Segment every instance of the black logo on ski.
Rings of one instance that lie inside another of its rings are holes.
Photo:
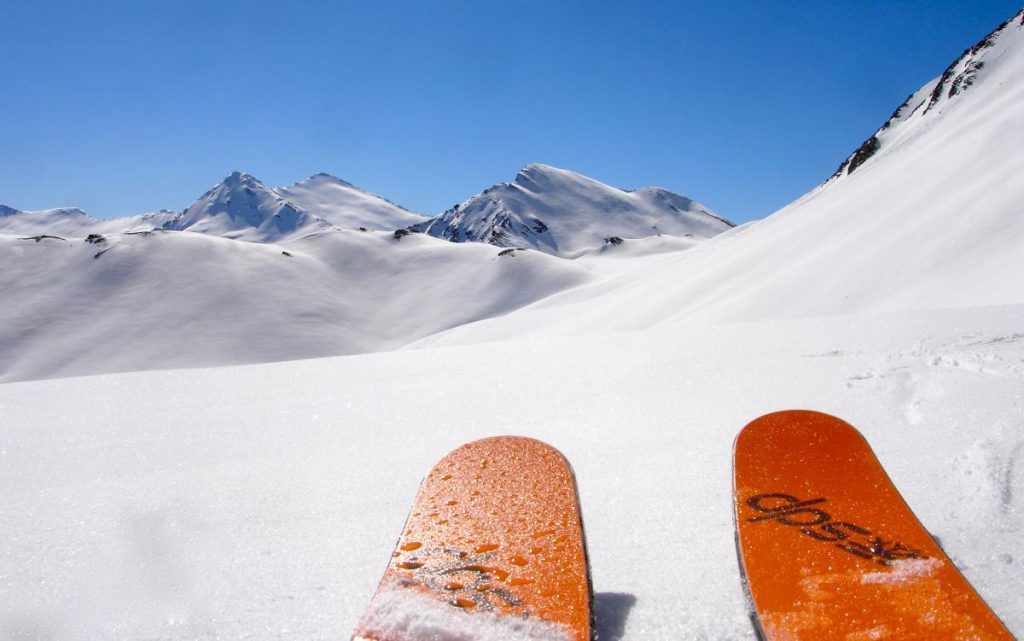
[[[831,543],[838,549],[886,567],[891,566],[894,561],[923,558],[920,552],[897,541],[890,541],[862,526],[846,521],[835,521],[829,513],[818,507],[828,500],[822,497],[805,500],[786,494],[776,493],[754,495],[746,501],[747,506],[762,514],[746,519],[752,523],[774,521],[786,526],[796,527],[803,534],[813,539],[826,543]]]

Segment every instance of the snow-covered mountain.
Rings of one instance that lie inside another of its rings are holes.
[[[669,253],[636,263],[620,274],[550,298],[516,314],[458,328],[424,342],[433,345],[535,337],[544,333],[562,334],[705,321],[743,321],[892,311],[1024,304],[1024,180],[1024,16],[1017,14],[954,64],[950,69],[974,69],[970,84],[964,76],[958,93],[949,94],[959,74],[948,72],[913,94],[921,99],[916,110],[901,109],[894,124],[880,130],[881,150],[852,171],[830,180],[768,218],[733,229],[682,253]],[[933,94],[939,96],[928,110]]]
[[[529,247],[564,257],[572,257],[619,239],[636,239],[664,234],[709,238],[733,226],[696,201],[663,189],[651,188],[628,191],[615,188],[573,172],[540,164],[531,164],[521,170],[513,182],[496,185],[415,228],[433,236],[457,242],[476,241],[503,247]]]
[[[158,229],[185,230],[252,242],[276,242],[335,226],[343,229],[394,230],[424,221],[427,217],[407,210],[380,196],[369,193],[335,177],[322,173],[287,187],[272,189],[253,176],[240,172],[234,172],[180,212],[166,211],[108,219],[95,219],[76,207],[23,212],[0,204],[0,231],[24,236],[53,235],[68,238],[83,238],[90,234],[111,234]]]
[[[141,231],[161,227],[175,219],[180,213],[165,210],[151,213],[108,219],[97,219],[77,208],[62,208],[34,211],[22,211],[0,205],[0,233],[24,236],[50,235],[65,238],[83,238],[91,234],[106,234]]]
[[[426,216],[410,211],[382,197],[365,191],[345,181],[325,173],[319,173],[306,180],[274,190],[281,197],[333,225],[345,229],[394,230],[425,221]]]
[[[952,62],[942,74],[909,96],[885,123],[842,163],[830,180],[834,180],[851,174],[871,158],[888,153],[927,131],[933,121],[938,118],[964,93],[993,73],[993,66],[1006,66],[1002,59],[1021,55],[1014,51],[1019,46],[1019,34],[1015,35],[1021,28],[1022,13],[1006,21],[986,37],[964,51],[962,55]]]
[[[165,227],[169,229],[184,230],[255,242],[276,242],[287,238],[328,228],[330,223],[285,199],[253,176],[236,171],[205,193]]]

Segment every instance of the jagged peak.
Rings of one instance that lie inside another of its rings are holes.
[[[229,188],[236,188],[241,186],[248,187],[257,187],[266,188],[264,184],[258,179],[248,173],[237,171],[233,171],[230,175],[225,178],[218,186],[222,185]]]
[[[13,215],[19,213],[19,210],[0,204],[0,216],[8,216]]]

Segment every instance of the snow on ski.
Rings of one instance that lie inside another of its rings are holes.
[[[807,411],[784,411],[764,416],[747,425],[736,439],[734,453],[735,514],[739,560],[753,609],[752,616],[760,638],[768,641],[830,639],[951,639],[1004,640],[1013,638],[909,509],[863,437],[852,426],[830,415]]]
[[[540,441],[519,437],[495,437],[469,443],[444,457],[424,479],[399,542],[372,602],[359,623],[353,640],[396,641],[419,641],[427,639],[470,639],[514,641],[588,641],[591,637],[591,592],[587,556],[574,476],[566,459],[556,450]]]

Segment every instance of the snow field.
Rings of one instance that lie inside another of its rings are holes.
[[[345,638],[363,614],[401,530],[421,478],[442,455],[467,441],[496,434],[519,434],[542,439],[565,452],[576,471],[590,551],[599,627],[609,639],[752,639],[734,556],[731,505],[731,441],[745,422],[770,411],[797,406],[834,413],[861,429],[916,513],[1015,634],[1024,632],[1017,596],[1024,590],[1022,560],[1024,426],[1021,415],[1024,344],[1020,307],[689,327],[388,353],[240,367],[151,372],[0,385],[0,418],[3,428],[0,516],[11,534],[0,552],[0,618],[9,637],[29,629],[57,638]]]

